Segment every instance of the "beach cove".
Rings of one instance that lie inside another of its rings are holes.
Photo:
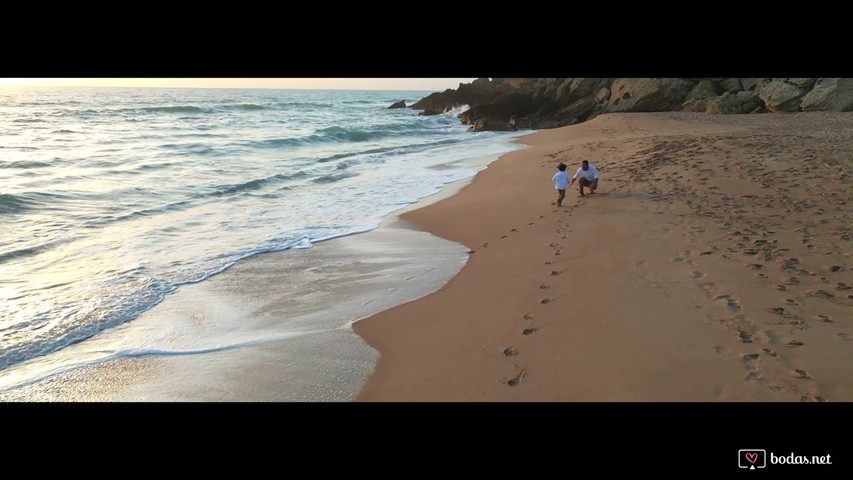
[[[505,154],[468,182],[460,182],[389,219],[378,230],[315,244],[306,263],[345,270],[363,280],[336,289],[327,275],[310,294],[336,293],[331,315],[367,316],[346,329],[318,336],[306,335],[302,347],[321,360],[327,347],[332,364],[296,365],[276,341],[198,355],[146,355],[99,363],[8,392],[3,400],[81,401],[305,401],[291,394],[296,383],[313,392],[310,401],[339,400],[352,390],[356,402],[841,402],[851,400],[853,281],[850,261],[853,214],[851,208],[853,114],[815,113],[717,116],[691,113],[626,113],[602,115],[582,124],[537,132],[516,140],[530,147]],[[183,288],[147,314],[163,316],[208,308],[207,321],[237,314],[281,312],[300,305],[277,302],[274,294],[286,251],[256,255],[203,282]],[[582,199],[571,189],[561,209],[551,204],[557,197],[550,179],[561,161],[573,172],[584,158],[601,171],[600,191]],[[405,284],[414,247],[423,264],[435,264],[437,274],[397,296],[387,295]],[[298,373],[313,369],[333,371],[321,384]],[[347,302],[366,292],[376,300]]]

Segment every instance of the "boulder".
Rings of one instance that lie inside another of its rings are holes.
[[[735,93],[730,92],[726,92],[718,97],[712,99],[708,99],[706,105],[706,112],[714,114],[738,114],[751,113],[757,109],[758,111],[763,110],[763,104],[756,92],[746,91],[740,91]]]
[[[804,111],[829,111],[848,112],[853,111],[853,79],[849,78],[822,78],[817,79],[811,91],[804,96],[801,101],[801,109]]]
[[[480,78],[468,84],[460,84],[458,90],[448,89],[443,92],[435,92],[414,103],[409,108],[442,113],[466,105],[471,107],[491,103],[502,96],[520,90],[504,79],[492,81],[487,78]]]
[[[573,79],[567,79],[563,86],[562,90],[557,92],[557,96],[555,101],[559,107],[564,107],[573,103],[579,100],[594,96],[599,89],[601,78],[575,78]]]
[[[759,78],[742,78],[740,79],[743,90],[748,90],[746,91],[752,90],[760,83],[765,79]]]
[[[701,79],[686,96],[684,101],[681,106],[681,111],[702,112],[706,111],[706,106],[709,99],[715,98],[721,94],[721,87],[716,83],[708,79]]]
[[[443,92],[436,92],[429,95],[414,103],[410,108],[413,109],[440,113],[446,110],[464,105],[460,99],[460,96],[457,90],[448,89]]]
[[[473,122],[467,130],[473,132],[486,131],[513,131],[517,130],[516,124],[518,123],[514,120],[510,121],[488,117],[480,118]]]
[[[572,83],[575,79],[571,78],[565,78],[556,80],[561,80],[560,84],[555,88],[552,95],[555,103],[560,107],[563,107],[571,102],[568,100]],[[543,98],[548,96],[548,91],[539,91],[540,95],[536,95],[537,98]]]
[[[541,119],[534,122],[532,127],[535,129],[546,129],[557,128],[561,126],[567,125],[569,124],[563,124],[554,120],[550,119]]]
[[[802,89],[811,89],[817,79],[815,78],[788,78],[787,81],[792,84]]]
[[[689,92],[693,89],[693,84],[685,80],[677,78],[623,78],[614,80],[610,88],[611,94],[606,110],[610,112],[642,112],[671,111],[678,110]]]
[[[723,92],[731,92],[735,93],[744,90],[740,78],[715,78],[710,80],[712,80],[722,88]]]
[[[774,79],[758,92],[760,98],[765,104],[767,109],[773,113],[784,112],[795,112],[799,110],[800,101],[807,92],[803,89],[782,79]]]
[[[534,112],[536,105],[532,98],[526,95],[516,92],[512,92],[502,96],[491,103],[474,106],[458,116],[463,124],[473,124],[476,120],[489,117],[504,121],[508,121],[514,116],[522,117],[530,114]]]
[[[401,101],[394,103],[390,106],[388,107],[389,109],[406,108],[406,104],[404,100],[401,100]]]
[[[559,110],[555,115],[557,122],[561,124],[573,124],[585,121],[597,109],[601,108],[599,102],[593,97],[582,98],[567,106]]]

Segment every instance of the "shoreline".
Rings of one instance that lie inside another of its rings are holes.
[[[378,354],[351,330],[353,322],[439,289],[468,261],[467,248],[424,231],[399,218],[401,214],[449,198],[473,180],[474,176],[445,184],[435,192],[387,216],[372,230],[316,242],[312,248],[257,253],[241,259],[230,267],[199,282],[187,283],[134,321],[35,361],[61,365],[63,358],[93,358],[99,351],[150,351],[100,361],[49,374],[37,374],[42,378],[0,393],[0,402],[221,402],[328,402],[351,401],[371,372]],[[169,347],[169,338],[191,338],[197,345],[190,349]],[[216,334],[224,332],[230,335],[219,340]],[[289,325],[278,331],[282,319]],[[498,156],[483,156],[492,163]]]
[[[351,323],[322,332],[296,331],[301,335],[204,353],[155,352],[82,367],[0,395],[0,401],[83,402],[840,402],[853,399],[853,354],[848,343],[853,337],[853,262],[850,257],[853,220],[849,207],[853,168],[849,161],[853,113],[724,116],[665,112],[603,115],[586,123],[521,135],[513,141],[527,146],[493,159],[473,177],[455,182],[383,219],[375,230],[317,243],[296,261],[286,251],[257,254],[202,282],[187,285],[126,328],[156,330],[167,324],[179,335],[181,326],[239,329],[243,320],[262,330],[293,308],[310,318],[349,316]],[[550,180],[560,160],[573,172],[585,157],[602,172],[600,191],[581,200],[571,188],[561,209],[551,204],[557,198]],[[286,293],[288,268],[318,273],[309,290]],[[335,281],[349,274],[352,282]]]
[[[849,208],[852,168],[847,157],[853,114],[820,112],[784,115],[714,115],[665,112],[603,115],[584,123],[517,137],[531,147],[502,155],[455,196],[400,216],[420,228],[473,250],[467,265],[439,291],[355,323],[353,329],[381,354],[377,366],[356,401],[404,402],[511,401],[819,402],[851,400],[853,390],[844,379],[853,374],[853,357],[846,342],[853,338],[851,276]],[[599,193],[582,199],[571,189],[561,210],[548,204],[556,198],[549,180],[562,160],[572,174],[585,157],[603,173]],[[803,159],[815,162],[813,169],[803,167]]]

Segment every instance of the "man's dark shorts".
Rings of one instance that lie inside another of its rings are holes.
[[[598,178],[595,179],[591,182],[585,178],[580,176],[579,181],[580,185],[590,187],[593,191],[597,190],[598,186]]]

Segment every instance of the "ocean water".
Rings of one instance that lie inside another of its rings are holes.
[[[184,286],[202,282],[243,260],[263,252],[286,251],[295,256],[319,243],[375,230],[383,219],[454,182],[470,178],[503,153],[522,147],[510,142],[518,133],[470,132],[456,117],[462,110],[435,116],[419,116],[417,110],[386,108],[401,99],[410,104],[431,93],[407,91],[333,91],[224,89],[0,88],[0,394],[54,374],[124,356],[152,355],[143,336],[135,346],[91,351],[84,357],[60,354],[132,322]],[[173,351],[199,352],[225,348],[242,340],[223,331],[214,347],[199,348],[193,338],[171,338]],[[282,314],[269,340],[279,340],[288,333],[288,315]]]

